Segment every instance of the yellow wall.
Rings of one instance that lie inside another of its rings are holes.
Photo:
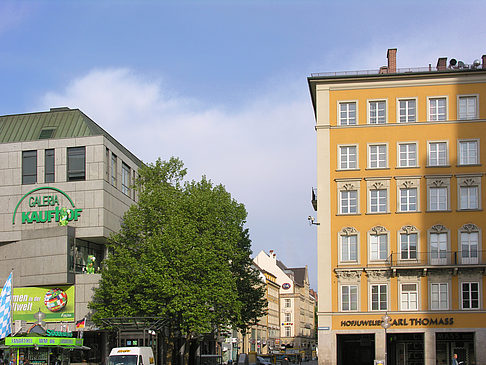
[[[485,169],[477,166],[457,167],[457,139],[473,139],[483,136],[479,143],[483,145],[486,140],[486,122],[466,121],[457,122],[457,95],[481,94],[486,95],[486,83],[468,83],[456,85],[444,85],[439,82],[434,85],[429,85],[424,81],[419,87],[411,84],[390,87],[391,83],[381,82],[374,88],[351,84],[330,89],[329,98],[329,114],[331,127],[330,136],[330,178],[331,246],[332,268],[338,268],[339,253],[338,235],[342,228],[352,226],[359,232],[359,262],[355,267],[366,267],[368,262],[367,233],[373,226],[383,226],[388,230],[390,253],[398,253],[398,232],[404,225],[413,225],[419,229],[419,252],[427,252],[427,230],[437,224],[442,224],[450,230],[450,250],[457,251],[458,229],[467,223],[474,223],[478,225],[486,220],[486,211],[456,212],[458,207],[456,174],[478,173]],[[426,175],[452,175],[450,182],[450,202],[451,212],[433,212],[425,214],[427,207],[427,186]],[[420,213],[397,213],[397,183],[394,176],[420,176]],[[389,214],[367,214],[367,189],[365,177],[390,177],[389,202]],[[338,191],[335,179],[348,179],[361,177],[360,186],[359,215],[338,215]],[[448,140],[449,167],[427,167],[427,141]],[[397,142],[418,142],[418,168],[397,168]],[[338,171],[338,145],[358,144],[359,170],[353,171]],[[388,143],[388,169],[367,169],[367,145],[373,143]],[[448,96],[448,122],[427,122],[427,97]],[[358,126],[337,127],[338,101],[358,101]],[[367,125],[367,101],[373,99],[387,99],[387,125]],[[397,124],[397,98],[417,98],[417,123]],[[363,272],[361,276],[360,295],[360,312],[369,311],[368,284],[368,277]],[[428,310],[428,277],[420,277],[419,306],[421,310]],[[450,291],[450,310],[459,310],[459,287],[457,276],[453,276]],[[397,277],[390,279],[390,311],[399,311],[398,288]],[[333,312],[339,312],[338,279],[334,275],[332,281],[334,297],[332,305]],[[477,325],[469,313],[465,317],[456,315],[458,319],[453,326],[469,326],[473,327]],[[486,101],[479,97],[479,116],[486,119]],[[486,164],[486,147],[480,146],[480,163]],[[481,177],[481,201],[486,197],[486,185]],[[483,277],[483,287],[481,288],[482,308],[486,306],[484,291],[486,281]],[[335,316],[333,320],[333,329],[339,329],[340,316]],[[353,265],[342,265],[339,267],[349,267]],[[347,317],[353,312],[346,312]]]
[[[390,87],[388,83],[377,88],[350,89],[348,90],[333,90],[330,94],[330,117],[331,125],[336,126],[337,124],[338,101],[358,101],[358,124],[367,124],[367,100],[387,100],[387,118],[388,123],[397,123],[397,98],[417,98],[417,121],[422,122],[427,121],[427,98],[437,96],[448,97],[448,112],[449,120],[457,120],[457,95],[482,94],[484,95],[486,91],[486,84],[482,83],[467,83],[469,84],[449,85],[412,86]],[[479,102],[479,116],[484,118],[486,115],[486,102]]]

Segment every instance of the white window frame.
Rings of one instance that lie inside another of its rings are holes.
[[[465,95],[457,95],[457,119],[460,120],[474,120],[479,118],[479,95],[477,94],[469,94]],[[474,115],[470,114],[471,112],[468,105],[466,105],[466,110],[465,115],[462,113],[461,108],[461,99],[473,99],[475,100],[474,111]]]
[[[430,264],[435,265],[446,265],[450,263],[450,236],[451,238],[450,231],[442,225],[435,225],[429,230],[427,236],[428,240],[427,245],[429,254],[429,258]],[[439,244],[443,241],[439,241],[438,247],[436,248],[436,252],[432,252],[432,235],[445,235],[445,246]]]
[[[429,195],[428,197],[429,199],[429,211],[448,211],[448,188],[444,186],[440,187],[429,187],[428,191]]]
[[[481,231],[478,226],[469,223],[462,226],[458,231],[458,237],[459,263],[465,265],[477,264],[480,262],[480,258],[482,251],[482,238]],[[471,240],[469,236],[474,235],[472,234],[476,235],[476,243],[475,248],[471,244]],[[464,242],[463,237],[468,237],[468,240]],[[465,250],[465,246],[468,248]]]
[[[289,311],[288,313],[284,313],[284,322],[292,322],[292,315]]]
[[[417,98],[397,98],[397,123],[412,123],[417,122],[417,107],[418,103]],[[414,103],[414,117],[410,119],[409,112],[409,106],[408,104],[413,101]],[[402,110],[401,103],[405,101],[406,105],[405,110],[406,112],[404,116],[406,120],[402,122],[401,119],[402,113],[401,115]]]
[[[367,214],[385,214],[390,212],[389,206],[390,202],[390,178],[365,178],[367,186]],[[384,190],[385,198],[386,200],[384,210],[379,201],[378,199],[378,205],[372,204],[372,198],[373,192],[381,191]]]
[[[359,291],[359,286],[355,284],[347,284],[345,285],[341,285],[340,290],[340,301],[341,305],[340,307],[342,312],[347,312],[358,311],[359,307],[359,298],[360,300]],[[344,299],[344,293],[345,289],[348,290],[348,304]],[[348,306],[348,310],[344,308],[345,304],[349,305]],[[354,290],[355,291],[354,295],[350,290]],[[355,299],[355,301],[353,301],[353,300],[353,294]]]
[[[340,209],[339,214],[345,215],[346,214],[357,214],[358,212],[358,191],[356,190],[341,190],[339,195],[339,199]],[[347,204],[342,204],[347,201]],[[355,195],[355,197],[352,196]],[[346,207],[346,212],[345,210]]]
[[[368,144],[368,169],[383,169],[388,168],[388,143],[374,143],[372,144]],[[372,159],[372,156],[376,156],[376,159]],[[384,159],[380,158],[384,155]],[[384,153],[382,150],[384,147]],[[371,165],[375,164],[375,166]]]
[[[339,126],[343,126],[358,125],[358,101],[356,100],[345,100],[341,101],[338,101],[337,112],[338,118],[338,124]],[[354,123],[349,123],[350,119],[349,114],[350,114],[349,109],[349,105],[352,105],[350,104],[354,104],[355,108],[355,116]],[[345,106],[343,105],[347,105],[346,116],[345,118],[342,118],[341,111],[341,106]]]
[[[369,208],[369,213],[379,214],[380,213],[388,213],[388,189],[385,188],[381,189],[369,189],[369,201],[370,199]],[[384,204],[382,203],[384,198]]]
[[[370,311],[387,311],[389,307],[389,293],[388,284],[386,283],[371,283],[369,286],[369,305]],[[373,287],[377,287],[378,289],[378,308],[376,309],[373,308]],[[385,291],[386,299],[385,304],[385,308],[380,307],[382,303],[380,299],[380,298],[383,288]]]
[[[482,210],[481,191],[481,175],[465,174],[456,174],[457,180],[457,197],[458,205],[457,209],[460,211],[477,210]],[[470,188],[475,188],[476,192],[476,207],[469,205],[470,201],[468,199],[468,205],[464,206],[463,203],[463,192]]]
[[[284,308],[291,308],[291,299],[288,298],[284,298]]]
[[[292,332],[291,329],[293,328],[290,326],[284,326],[284,328],[285,336],[283,337],[293,337],[291,336]]]
[[[387,260],[389,256],[390,248],[390,240],[389,233],[384,227],[380,226],[375,226],[369,231],[367,235],[368,241],[368,261],[371,263],[379,262],[383,262]],[[381,250],[382,246],[381,237],[384,237],[385,251],[383,257],[382,254],[383,250]],[[375,237],[377,241],[374,243]]]
[[[440,122],[449,120],[448,115],[448,104],[449,104],[448,100],[448,96],[432,96],[427,98],[427,120],[433,122]],[[431,101],[436,100],[438,99],[444,99],[445,101],[445,114],[444,119],[439,119],[436,117],[432,120],[431,107]]]
[[[369,239],[370,261],[385,261],[388,257],[388,238],[386,234],[369,234]],[[383,243],[386,249],[384,252],[384,256],[382,258],[382,245]],[[384,240],[384,242],[381,241]]]
[[[473,232],[459,232],[459,240],[460,254],[461,264],[479,264],[479,245],[480,245],[479,241],[480,235],[478,231]],[[468,241],[463,239],[465,236],[472,236],[474,235],[476,236],[476,245],[475,249],[465,252],[464,247],[466,245],[471,247],[471,239],[472,238],[468,237]]]
[[[417,212],[418,210],[418,189],[415,187],[411,187],[407,188],[401,187],[403,188],[399,188],[399,202],[398,200],[399,208],[399,212]],[[415,205],[415,207],[413,210],[413,205]],[[415,202],[412,202],[414,198]],[[414,194],[411,193],[414,192]],[[405,199],[405,204],[404,202]]]
[[[415,213],[420,211],[420,184],[421,176],[406,176],[404,177],[395,177],[396,181],[397,193],[396,191],[397,197],[397,204],[396,211],[402,213]],[[416,210],[402,210],[402,200],[401,202],[402,194],[402,189],[415,189],[416,193]]]
[[[388,122],[388,106],[387,99],[369,99],[371,100],[367,100],[367,120],[368,124],[380,125],[387,124]],[[378,112],[379,114],[379,107],[377,111],[376,121],[372,123],[371,114],[372,104],[376,104],[374,103],[384,103],[384,119],[381,123],[379,120]]]
[[[401,283],[400,284],[400,309],[403,311],[415,311],[419,309],[419,287],[418,283],[414,282],[403,282]],[[412,285],[416,288],[414,290],[406,291],[405,291],[403,287],[407,285]],[[404,296],[406,296],[407,297],[406,302],[406,306],[404,306]],[[411,306],[414,302],[413,298],[415,295],[415,307]]]
[[[398,244],[399,260],[409,262],[411,261],[416,262],[419,260],[419,254],[420,256],[419,249],[420,246],[419,241],[419,232],[416,227],[412,226],[405,226],[400,230],[398,232]],[[413,234],[416,238],[416,245],[414,255],[416,257],[412,257],[412,252],[413,252],[410,248],[410,238]],[[406,236],[408,238],[406,243],[407,243],[406,258],[402,246],[402,236]]]
[[[427,167],[445,167],[449,166],[449,145],[448,141],[428,141],[427,144]],[[436,156],[432,156],[432,145],[442,146],[445,145],[445,160],[443,164],[439,163],[441,162],[439,157],[437,156],[443,151],[438,151],[433,153],[437,155]],[[437,164],[432,164],[433,160],[432,157],[437,160]]]
[[[358,232],[355,228],[351,227],[344,227],[339,233],[339,257],[341,263],[358,263],[359,259],[359,236]],[[351,254],[352,250],[349,240],[351,238],[355,238],[355,257],[353,258]],[[347,257],[344,253],[345,247],[347,247],[346,254],[347,252]]]
[[[427,182],[427,211],[432,212],[446,211],[450,211],[450,176],[426,176]],[[433,191],[435,193],[445,192],[446,203],[444,207],[441,207],[435,204],[440,203],[440,196],[436,194],[434,201],[433,200]]]
[[[481,308],[481,287],[480,282],[474,281],[464,281],[460,283],[460,293],[461,309],[464,310],[477,310]],[[465,284],[470,287],[469,288],[469,292],[470,296],[469,302],[470,306],[472,303],[471,294],[471,287],[476,284],[477,288],[478,297],[477,302],[478,302],[477,307],[472,307],[471,305],[469,308],[465,308],[464,305],[464,284]]]
[[[353,144],[349,145],[338,145],[338,169],[336,170],[358,170],[359,168],[359,149],[357,144]],[[349,150],[348,150],[347,157],[346,166],[342,168],[342,156],[343,158],[342,152],[346,149],[350,149],[351,148],[355,148],[355,167],[350,167],[350,166],[353,161],[349,159]]]
[[[479,165],[480,163],[480,143],[479,139],[461,139],[457,141],[458,161],[458,166]],[[468,156],[463,156],[462,145],[467,143],[468,144],[470,143],[475,144],[476,148],[476,157],[475,161],[471,162],[469,160],[470,158],[468,154]],[[468,161],[464,162],[462,158],[467,157]]]
[[[336,179],[337,187],[338,206],[337,213],[339,215],[355,215],[360,214],[360,178],[356,178],[354,179]],[[356,191],[356,201],[357,205],[356,208],[356,212],[344,212],[343,208],[343,198],[342,193],[348,191]]]
[[[418,143],[416,142],[398,142],[397,145],[397,166],[401,168],[414,168],[418,167]],[[404,151],[407,157],[405,160],[407,162],[404,164],[402,164],[401,154],[402,152],[401,150],[402,146],[406,146],[408,151]],[[410,163],[411,160],[410,155],[412,154],[409,150],[408,146],[412,146],[413,144],[415,147],[415,152],[413,152],[415,155],[413,163],[414,164]]]
[[[460,204],[459,210],[479,210],[479,186],[459,186]]]
[[[449,283],[433,282],[429,284],[430,296],[430,309],[433,310],[449,310],[449,301],[450,303],[449,294]],[[437,305],[434,304],[433,296],[434,290],[434,285],[438,289],[436,290],[438,298],[437,302]],[[445,303],[441,300],[444,295],[444,287],[445,289],[445,297],[446,301]]]

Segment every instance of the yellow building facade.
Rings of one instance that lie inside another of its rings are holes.
[[[276,276],[271,273],[260,268],[255,263],[255,267],[260,271],[262,280],[265,284],[265,296],[267,303],[266,314],[258,319],[257,323],[249,328],[245,337],[238,333],[238,339],[240,352],[249,353],[266,354],[270,354],[280,349],[280,293],[279,295],[280,286],[276,281]],[[236,354],[232,360],[237,361]]]
[[[486,220],[482,198],[486,196],[484,177],[486,157],[486,56],[470,65],[440,57],[436,67],[403,70],[396,68],[396,48],[388,51],[388,66],[375,71],[312,75],[308,80],[316,119],[317,149],[317,186],[315,198],[318,250],[318,335],[320,364],[373,364],[374,360],[387,360],[387,364],[450,365],[454,353],[466,364],[486,363],[486,308],[485,287],[486,251],[482,243]]]

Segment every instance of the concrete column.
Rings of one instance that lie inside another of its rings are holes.
[[[319,347],[318,358],[318,365],[337,365],[337,350],[336,335],[328,331],[324,331],[320,330],[318,336]]]
[[[424,334],[424,355],[425,365],[435,365],[436,363],[436,339],[435,332],[430,331],[426,331]]]
[[[385,330],[383,329],[384,330],[379,330],[375,332],[375,360],[385,360]]]
[[[486,329],[482,328],[478,328],[475,330],[474,343],[475,352],[476,360],[476,364],[482,364],[486,363]]]

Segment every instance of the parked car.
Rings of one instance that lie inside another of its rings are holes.
[[[269,359],[261,356],[257,356],[257,359],[256,364],[259,365],[273,365],[273,363]]]
[[[249,365],[249,361],[248,354],[244,353],[240,353],[238,359],[238,365]]]

